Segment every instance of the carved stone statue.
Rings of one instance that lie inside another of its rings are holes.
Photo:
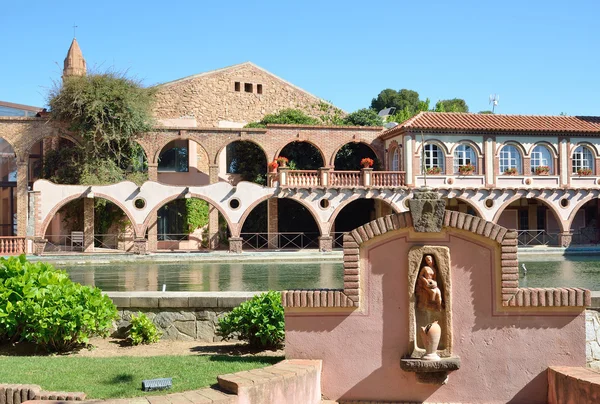
[[[441,292],[438,286],[436,278],[437,270],[434,259],[432,255],[425,255],[423,264],[419,272],[416,289],[417,307],[430,310],[440,311],[442,308],[442,297]]]

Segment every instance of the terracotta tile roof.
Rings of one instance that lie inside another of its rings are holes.
[[[381,137],[386,137],[408,131],[416,130],[445,131],[453,132],[458,131],[493,132],[532,132],[536,133],[559,132],[600,134],[600,117],[570,116],[545,116],[523,115],[478,114],[468,113],[449,113],[421,112],[416,116],[393,128],[382,133]]]

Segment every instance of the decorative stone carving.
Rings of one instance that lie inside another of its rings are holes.
[[[438,361],[427,361],[416,359],[401,359],[400,364],[401,369],[408,372],[415,372],[418,383],[427,384],[434,384],[439,385],[446,384],[448,379],[448,373],[459,369],[461,364],[459,357],[451,357],[449,358],[442,358]]]
[[[134,241],[133,248],[133,252],[136,254],[140,255],[144,255],[148,254],[148,240],[144,238],[135,238]]]
[[[418,308],[440,311],[442,308],[442,298],[440,290],[437,283],[437,269],[432,255],[425,255],[417,280],[416,295]]]
[[[439,232],[442,230],[446,201],[440,198],[439,194],[426,188],[414,191],[413,199],[408,200],[408,204],[412,219],[415,232]]]

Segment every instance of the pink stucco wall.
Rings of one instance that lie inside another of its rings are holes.
[[[361,269],[364,298],[360,309],[351,313],[338,313],[316,309],[286,309],[286,358],[323,359],[323,394],[328,399],[363,400],[457,402],[546,402],[548,385],[546,371],[549,365],[585,366],[585,320],[583,311],[559,312],[545,310],[539,314],[522,315],[502,313],[493,305],[497,251],[479,236],[449,229],[446,233],[440,233],[439,239],[418,240],[413,238],[409,241],[407,231],[399,231],[361,249],[361,257],[368,257],[366,268]],[[451,253],[453,336],[453,354],[460,357],[462,364],[460,370],[450,373],[448,384],[441,386],[417,384],[414,374],[401,371],[399,359],[408,354],[408,331],[407,254],[412,245],[448,245]]]

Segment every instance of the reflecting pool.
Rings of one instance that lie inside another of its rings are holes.
[[[187,262],[122,262],[106,264],[60,264],[55,267],[66,270],[73,281],[88,285],[96,286],[106,291],[159,291],[165,283],[167,291],[254,291],[319,288],[343,288],[343,264],[339,262],[264,262],[206,263],[199,261]]]
[[[520,272],[519,287],[557,287],[559,286],[584,288],[596,291],[600,291],[600,256],[568,256],[557,259],[538,260],[536,259],[519,259]],[[524,263],[528,273],[525,275],[521,265]]]

